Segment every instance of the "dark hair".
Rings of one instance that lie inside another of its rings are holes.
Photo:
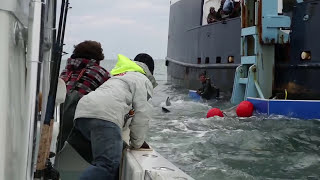
[[[148,67],[148,68],[153,75],[154,69],[154,62],[153,58],[149,55],[145,53],[141,53],[137,55],[134,59],[134,61],[142,62],[143,63],[147,65]]]
[[[78,58],[93,59],[99,61],[104,59],[104,57],[103,50],[100,43],[95,41],[85,41],[78,44],[79,45],[74,46],[74,50],[72,55],[71,58]]]
[[[204,76],[206,77],[206,71],[205,71],[201,73],[200,72],[199,77]]]

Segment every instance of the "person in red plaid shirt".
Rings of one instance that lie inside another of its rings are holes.
[[[100,66],[100,61],[104,59],[103,49],[101,48],[101,44],[95,41],[84,41],[77,45],[76,45],[72,55],[67,61],[66,67],[62,72],[60,76],[66,83],[68,93],[72,89],[74,85],[82,70],[84,70],[83,74],[74,88],[76,90],[83,95],[85,95],[92,91],[93,91],[101,85],[110,78],[109,72]]]
[[[80,98],[89,93],[96,90],[97,88],[110,78],[109,72],[100,66],[100,61],[104,59],[103,49],[101,48],[101,44],[95,41],[84,41],[77,45],[76,45],[72,55],[67,61],[66,67],[62,72],[60,76],[66,83],[67,93],[66,99],[62,110],[63,114],[61,123],[60,124],[58,140],[57,147],[57,151],[61,150],[71,131],[73,127],[73,120],[76,107]]]

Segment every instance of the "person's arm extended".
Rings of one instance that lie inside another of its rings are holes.
[[[209,79],[207,81],[206,79],[206,84],[202,93],[201,94],[202,96],[206,96],[210,94],[211,88],[211,83]]]
[[[144,142],[145,140],[146,133],[148,130],[149,126],[149,122],[151,119],[152,106],[150,102],[148,102],[148,96],[152,97],[153,93],[152,86],[150,82],[145,84],[145,87],[140,87],[135,90],[133,97],[133,107],[135,111],[135,114],[133,118],[129,127],[130,129],[130,146],[134,147],[135,148],[140,148]],[[149,92],[150,88],[147,86],[151,87],[152,92]]]

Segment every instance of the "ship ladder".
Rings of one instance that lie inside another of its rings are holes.
[[[242,0],[241,5],[242,12],[241,19],[242,26],[241,35],[241,65],[236,69],[231,103],[237,104],[249,97],[253,97],[265,99],[272,97],[272,89],[274,78],[274,73],[273,75],[275,60],[275,44],[283,44],[288,42],[289,38],[288,34],[281,31],[281,28],[286,28],[290,27],[291,22],[289,17],[278,14],[278,0]]]

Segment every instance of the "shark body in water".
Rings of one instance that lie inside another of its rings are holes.
[[[166,105],[162,107],[162,111],[166,113],[172,112],[167,108],[170,106],[171,106],[170,97],[167,97],[165,104]]]

